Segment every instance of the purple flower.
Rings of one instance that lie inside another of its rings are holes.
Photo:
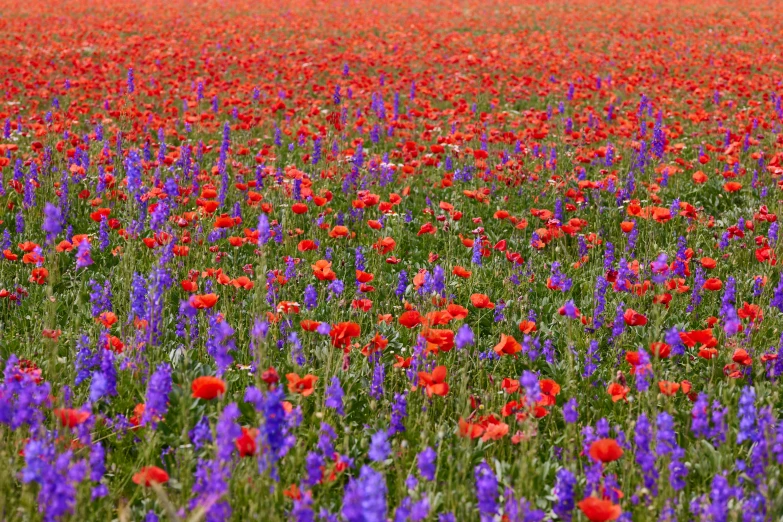
[[[541,392],[538,377],[535,373],[525,370],[520,379],[520,383],[525,389],[528,402],[535,403],[541,400]]]
[[[282,388],[273,389],[264,394],[255,387],[251,387],[246,390],[245,401],[253,404],[263,415],[264,420],[261,426],[259,435],[261,443],[265,446],[267,451],[260,452],[259,459],[259,472],[262,473],[270,468],[272,477],[278,479],[275,463],[287,452],[287,443],[286,438],[287,434],[286,417],[283,405],[284,395]]]
[[[634,437],[634,442],[636,446],[635,460],[642,470],[643,481],[646,488],[651,491],[653,495],[657,495],[657,488],[658,472],[656,469],[656,459],[651,449],[652,433],[652,428],[645,414],[641,414],[637,419]]]
[[[259,237],[259,244],[263,245],[267,244],[270,238],[270,225],[267,217],[263,212],[259,217],[258,227]]]
[[[660,253],[656,260],[651,263],[651,267],[653,274],[652,281],[657,284],[661,284],[665,282],[667,278],[669,269],[668,258],[665,253]]]
[[[685,487],[685,478],[688,473],[687,468],[683,465],[682,460],[685,455],[685,451],[678,445],[674,428],[674,422],[672,416],[665,412],[663,412],[657,415],[657,446],[656,450],[659,455],[670,455],[669,469],[670,473],[669,481],[675,491],[679,491]]]
[[[474,344],[474,335],[469,325],[463,324],[459,329],[455,337],[455,344],[458,349],[462,349],[466,346]]]
[[[53,445],[46,442],[33,439],[25,445],[25,467],[22,471],[22,483],[29,483],[34,482],[40,485],[38,493],[38,511],[43,514],[46,521],[54,521],[73,513],[76,505],[77,485],[87,476],[87,463],[83,460],[72,463],[72,452],[68,451],[58,455]]]
[[[401,299],[405,292],[407,288],[408,283],[407,278],[407,271],[403,270],[399,272],[398,281],[398,285],[395,293],[397,297]],[[781,307],[783,307],[783,297],[780,299],[782,300]]]
[[[577,410],[578,404],[575,398],[572,397],[564,404],[563,409],[563,414],[565,422],[571,424],[576,423],[578,419],[578,412]]]
[[[337,376],[333,376],[330,384],[326,391],[326,395],[325,406],[333,409],[342,417],[345,413],[343,407],[343,399],[344,393],[341,385],[340,380]]]
[[[714,475],[711,485],[709,497],[711,502],[708,511],[711,520],[715,522],[724,522],[728,519],[727,515],[729,511],[728,504],[733,495],[727,479],[724,475]]]
[[[709,433],[709,402],[707,394],[702,392],[698,394],[697,398],[692,409],[691,414],[692,419],[691,426],[692,433],[697,437],[708,437]]]
[[[171,365],[164,363],[154,372],[149,381],[145,403],[145,409],[142,418],[142,425],[149,423],[155,424],[155,419],[163,417],[166,413],[168,409],[168,397],[172,389]]]
[[[770,306],[777,308],[781,312],[783,312],[783,275],[779,281],[778,285],[774,291],[773,296],[770,302]]]
[[[471,259],[472,263],[481,266],[482,264],[482,254],[480,246],[481,244],[481,239],[477,237],[474,241],[472,249],[472,255]]]
[[[242,434],[241,426],[235,421],[239,418],[240,412],[237,404],[232,402],[227,405],[221,414],[216,426],[217,457],[219,461],[226,462],[230,459],[235,449],[235,442]]]
[[[322,455],[316,452],[311,451],[306,455],[305,463],[307,475],[304,483],[311,487],[316,485],[322,479],[322,466],[324,466],[324,459]]]
[[[395,394],[394,399],[392,403],[392,407],[390,423],[389,435],[392,436],[397,433],[403,432],[405,431],[404,420],[407,416],[407,394]]]
[[[322,422],[320,426],[319,437],[317,445],[318,448],[324,456],[330,457],[334,452],[333,442],[337,436],[333,428],[328,423]]]
[[[383,388],[385,377],[385,368],[379,357],[372,357],[376,360],[373,366],[373,375],[370,387],[369,395],[374,399],[379,400],[383,398],[384,391]]]
[[[428,446],[417,455],[419,472],[422,477],[429,481],[434,480],[435,476],[437,455],[434,449]]]
[[[53,243],[57,235],[61,233],[63,229],[62,224],[62,212],[60,208],[47,201],[44,208],[44,219],[42,227],[43,231],[46,232],[46,240],[48,244]]]
[[[208,354],[214,358],[217,366],[217,377],[222,376],[225,371],[233,362],[233,357],[227,352],[236,350],[236,344],[233,338],[234,331],[225,319],[221,319],[220,315],[214,314],[209,319],[209,337],[206,344]]]
[[[562,309],[565,316],[572,319],[578,319],[579,317],[578,310],[573,300],[568,300],[564,305]]]
[[[371,438],[370,448],[368,454],[370,459],[375,462],[381,462],[388,458],[391,451],[391,447],[388,438],[387,431],[381,430],[374,434]]]
[[[548,282],[548,286],[556,290],[563,292],[568,292],[572,286],[572,280],[563,274],[560,269],[561,265],[556,261],[551,264],[551,275]]]
[[[330,293],[327,297],[327,301],[330,301],[333,297],[341,295],[344,290],[344,283],[339,279],[334,279],[327,287]]]
[[[556,474],[556,482],[553,493],[556,499],[556,503],[553,507],[554,513],[562,520],[567,521],[571,521],[571,513],[575,507],[574,498],[574,488],[577,481],[573,474],[567,468],[560,468]]]
[[[293,508],[291,514],[294,522],[314,522],[315,516],[311,506],[312,506],[312,494],[308,491],[304,491],[299,499],[295,499],[293,503]]]
[[[615,316],[614,321],[612,327],[611,340],[612,342],[618,337],[622,334],[625,329],[625,322],[624,318],[625,306],[623,302],[620,302],[617,307]]]
[[[343,517],[349,522],[386,522],[387,505],[386,500],[387,488],[383,475],[368,466],[362,466],[359,477],[350,479],[345,489],[342,510]]]
[[[189,437],[196,450],[200,450],[205,444],[211,442],[212,438],[212,434],[208,418],[204,415],[189,433]]]
[[[599,344],[597,340],[591,340],[588,346],[585,357],[585,364],[583,374],[584,377],[591,377],[597,368],[597,365],[600,361]]]
[[[297,333],[295,332],[291,332],[288,337],[288,341],[292,344],[292,349],[291,353],[293,362],[299,366],[303,366],[306,361],[304,355],[302,346]]]
[[[742,390],[739,402],[738,419],[739,417],[739,430],[737,436],[737,443],[740,444],[747,440],[756,441],[758,434],[756,427],[756,413],[755,402],[756,396],[754,388],[750,386],[745,386]]]
[[[496,477],[487,463],[483,461],[474,468],[474,475],[476,483],[476,494],[478,502],[478,508],[482,522],[492,522],[498,511],[498,482]]]
[[[317,303],[318,297],[317,291],[313,285],[309,285],[305,288],[304,295],[304,305],[307,310],[312,310],[317,307]]]
[[[712,406],[711,422],[713,426],[710,432],[710,437],[713,443],[716,447],[725,442],[727,425],[726,416],[728,413],[728,407],[721,404],[718,400],[714,400]]]
[[[80,241],[78,246],[76,258],[76,268],[83,268],[92,265],[93,261],[91,257],[90,250],[91,246],[89,241],[86,238]]]

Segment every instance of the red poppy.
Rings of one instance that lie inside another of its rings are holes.
[[[713,259],[709,257],[703,257],[700,261],[704,269],[711,270],[713,269],[717,266],[717,262]]]
[[[269,367],[268,369],[262,372],[261,379],[270,387],[276,384],[279,380],[279,375],[274,367]]]
[[[418,372],[419,381],[419,385],[425,387],[428,397],[432,397],[432,395],[445,396],[448,394],[449,386],[445,381],[447,374],[447,370],[445,366],[436,366],[431,373],[423,372]]]
[[[346,237],[350,235],[348,228],[344,226],[339,225],[334,227],[329,233],[329,237],[334,238],[341,238]]]
[[[219,296],[213,293],[209,293],[211,294],[195,295],[191,296],[190,301],[189,301],[192,307],[198,309],[209,309],[215,306],[219,298]]]
[[[413,328],[421,324],[422,320],[421,316],[419,312],[415,310],[410,310],[401,314],[399,318],[399,323],[407,328]]]
[[[321,323],[317,321],[309,320],[304,320],[300,322],[300,326],[301,326],[303,330],[311,332],[315,331]]]
[[[382,256],[392,251],[396,247],[396,242],[393,238],[389,237],[385,237],[378,240],[373,246]]]
[[[333,347],[342,348],[346,352],[350,350],[352,339],[361,335],[361,331],[360,327],[357,323],[349,322],[342,322],[332,326],[329,334],[331,338]]]
[[[460,417],[458,422],[459,430],[459,435],[463,437],[467,437],[471,439],[477,438],[483,435],[485,428],[477,424],[470,423],[461,417]]]
[[[717,278],[711,278],[704,281],[703,288],[710,291],[719,291],[722,287],[722,281]]]
[[[622,513],[621,507],[612,503],[611,501],[599,499],[591,496],[584,499],[577,504],[579,508],[591,522],[606,522],[616,520]]]
[[[627,386],[624,386],[618,383],[613,383],[608,386],[607,391],[611,397],[613,402],[617,402],[620,400],[627,400],[627,395],[630,390]]]
[[[54,415],[58,418],[64,427],[73,428],[83,423],[89,419],[91,415],[90,412],[68,408],[53,409]]]
[[[659,381],[658,385],[661,393],[665,395],[670,396],[675,395],[680,388],[680,384],[676,382],[664,381]]]
[[[468,309],[456,304],[449,304],[446,309],[450,316],[455,320],[461,320],[467,318],[469,313]]]
[[[623,450],[615,439],[607,438],[594,441],[589,448],[589,453],[592,458],[598,461],[605,463],[616,461],[623,455]]]
[[[324,260],[319,260],[313,265],[311,265],[314,274],[317,279],[322,280],[332,281],[336,279],[336,274],[331,268],[331,262]]]
[[[242,427],[242,433],[235,441],[235,445],[241,457],[251,456],[255,455],[257,448],[256,440],[258,436],[258,430],[254,428],[250,428]]]
[[[535,322],[526,320],[519,323],[519,328],[520,332],[526,335],[533,333],[537,330],[537,326]]]
[[[204,376],[195,378],[191,385],[192,397],[200,399],[211,400],[225,393],[226,389],[226,384],[222,379],[210,376]]]
[[[295,373],[290,373],[285,375],[288,381],[288,388],[291,393],[300,394],[304,397],[311,395],[314,391],[314,387],[315,383],[318,379],[318,377],[311,374],[308,374],[302,377]]]
[[[483,294],[473,293],[470,298],[472,305],[477,308],[484,309],[482,308],[490,309],[494,309],[495,305],[496,304],[492,303],[487,295]]]
[[[752,363],[752,359],[746,350],[741,348],[735,350],[732,356],[732,360],[737,363],[743,366],[750,366]]]
[[[115,313],[108,311],[104,311],[95,319],[105,327],[109,328],[118,321],[118,319]]]
[[[297,248],[298,251],[303,252],[317,250],[317,245],[314,241],[310,240],[303,240],[298,243]]]
[[[148,466],[146,467],[142,467],[139,472],[133,475],[132,479],[135,484],[149,487],[153,484],[165,484],[169,479],[168,473],[164,470],[156,466]]]
[[[668,358],[671,352],[671,347],[669,344],[661,342],[653,342],[650,346],[650,352],[654,355],[658,357],[663,359]]]
[[[647,317],[642,314],[635,311],[629,308],[625,311],[624,316],[624,320],[626,325],[633,326],[643,326],[647,324]]]
[[[468,277],[469,279],[472,274],[472,272],[467,270],[464,268],[460,266],[455,266],[453,269],[452,273],[458,277],[467,279]]]
[[[501,334],[501,338],[499,343],[493,348],[495,352],[499,355],[514,355],[522,350],[521,345],[514,337],[503,334]]]

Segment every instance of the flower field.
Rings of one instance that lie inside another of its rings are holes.
[[[151,1],[2,1],[0,7],[0,453],[0,521],[461,521],[770,521],[783,519],[783,285],[778,216],[783,215],[783,13],[774,2],[579,0],[569,2],[433,1]]]

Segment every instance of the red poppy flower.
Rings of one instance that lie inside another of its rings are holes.
[[[722,287],[722,281],[717,278],[711,278],[704,281],[703,288],[710,291],[719,291]]]
[[[617,402],[620,400],[627,400],[627,395],[631,389],[618,383],[613,383],[608,386],[607,391],[611,397],[613,402]]]
[[[219,296],[213,293],[209,293],[211,294],[195,295],[191,296],[190,303],[193,308],[200,309],[210,309],[218,302]]]
[[[626,325],[633,326],[643,326],[647,324],[647,317],[642,314],[635,311],[629,308],[625,311],[624,316],[624,320]]]
[[[733,353],[732,360],[735,362],[743,366],[750,366],[752,363],[752,359],[746,350],[739,348]]]
[[[302,252],[316,250],[318,248],[316,244],[313,240],[303,240],[298,243],[297,247],[298,251]]]
[[[142,467],[139,472],[133,475],[132,479],[135,484],[150,487],[153,483],[160,484],[165,484],[169,479],[168,473],[164,470],[156,466],[149,466],[145,467]]]
[[[669,344],[661,342],[653,342],[650,346],[650,352],[654,355],[658,357],[663,359],[668,358],[671,352],[671,347]]]
[[[225,393],[226,389],[226,384],[222,379],[210,376],[203,376],[195,378],[191,384],[192,396],[194,398],[209,400],[213,399]]]
[[[445,366],[436,366],[431,373],[423,372],[418,372],[419,381],[419,385],[425,387],[428,397],[432,397],[432,395],[445,396],[448,394],[449,386],[445,381],[447,374],[447,370]]]
[[[477,438],[483,435],[485,428],[477,424],[470,423],[461,417],[460,417],[458,422],[459,430],[459,435],[463,437],[467,437],[471,439]]]
[[[422,320],[421,316],[419,312],[415,310],[410,310],[401,314],[399,318],[399,323],[407,328],[413,328],[421,324]]]
[[[612,503],[611,501],[599,499],[591,496],[584,499],[577,504],[579,508],[591,522],[606,522],[616,520],[622,513],[621,507]]]
[[[458,277],[467,279],[468,277],[469,279],[472,274],[472,272],[467,270],[464,268],[460,266],[455,266],[453,269],[452,273]]]
[[[318,379],[318,377],[311,374],[308,374],[302,377],[295,373],[290,373],[285,375],[288,381],[288,388],[291,393],[300,394],[304,397],[311,395],[314,391],[314,387],[315,383]]]
[[[676,382],[664,381],[659,381],[658,385],[661,393],[665,395],[670,396],[675,395],[680,388],[680,384]]]
[[[89,419],[91,415],[89,411],[83,411],[69,408],[53,409],[54,415],[58,418],[64,427],[73,428],[83,423]]]
[[[239,453],[240,457],[252,456],[255,455],[257,448],[256,440],[258,435],[258,430],[254,428],[250,428],[242,427],[242,433],[235,441],[235,445]]]
[[[536,322],[526,320],[519,323],[519,328],[520,332],[526,335],[530,334],[536,331],[537,327]]]
[[[616,461],[623,455],[623,450],[615,439],[607,438],[594,441],[589,448],[589,453],[592,458],[598,461],[605,463]]]
[[[499,343],[493,348],[495,352],[499,355],[513,355],[521,351],[521,345],[514,337],[503,334],[501,334],[501,338]]]
[[[484,309],[494,309],[495,305],[496,304],[492,303],[487,295],[483,294],[473,293],[470,298],[472,305],[477,308]]]
[[[331,262],[324,260],[319,260],[313,265],[311,265],[314,274],[317,279],[322,280],[332,281],[336,279],[336,274],[331,268]]]
[[[332,346],[339,348],[343,348],[346,353],[349,349],[353,338],[361,335],[361,330],[358,324],[351,322],[342,322],[332,326],[329,334],[332,340]]]

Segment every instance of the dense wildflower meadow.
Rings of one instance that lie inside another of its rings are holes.
[[[4,1],[0,16],[0,519],[11,521],[482,521],[771,521],[783,518],[783,285],[778,217],[783,213],[783,14],[775,2],[582,0],[557,2],[443,1],[133,1]]]

